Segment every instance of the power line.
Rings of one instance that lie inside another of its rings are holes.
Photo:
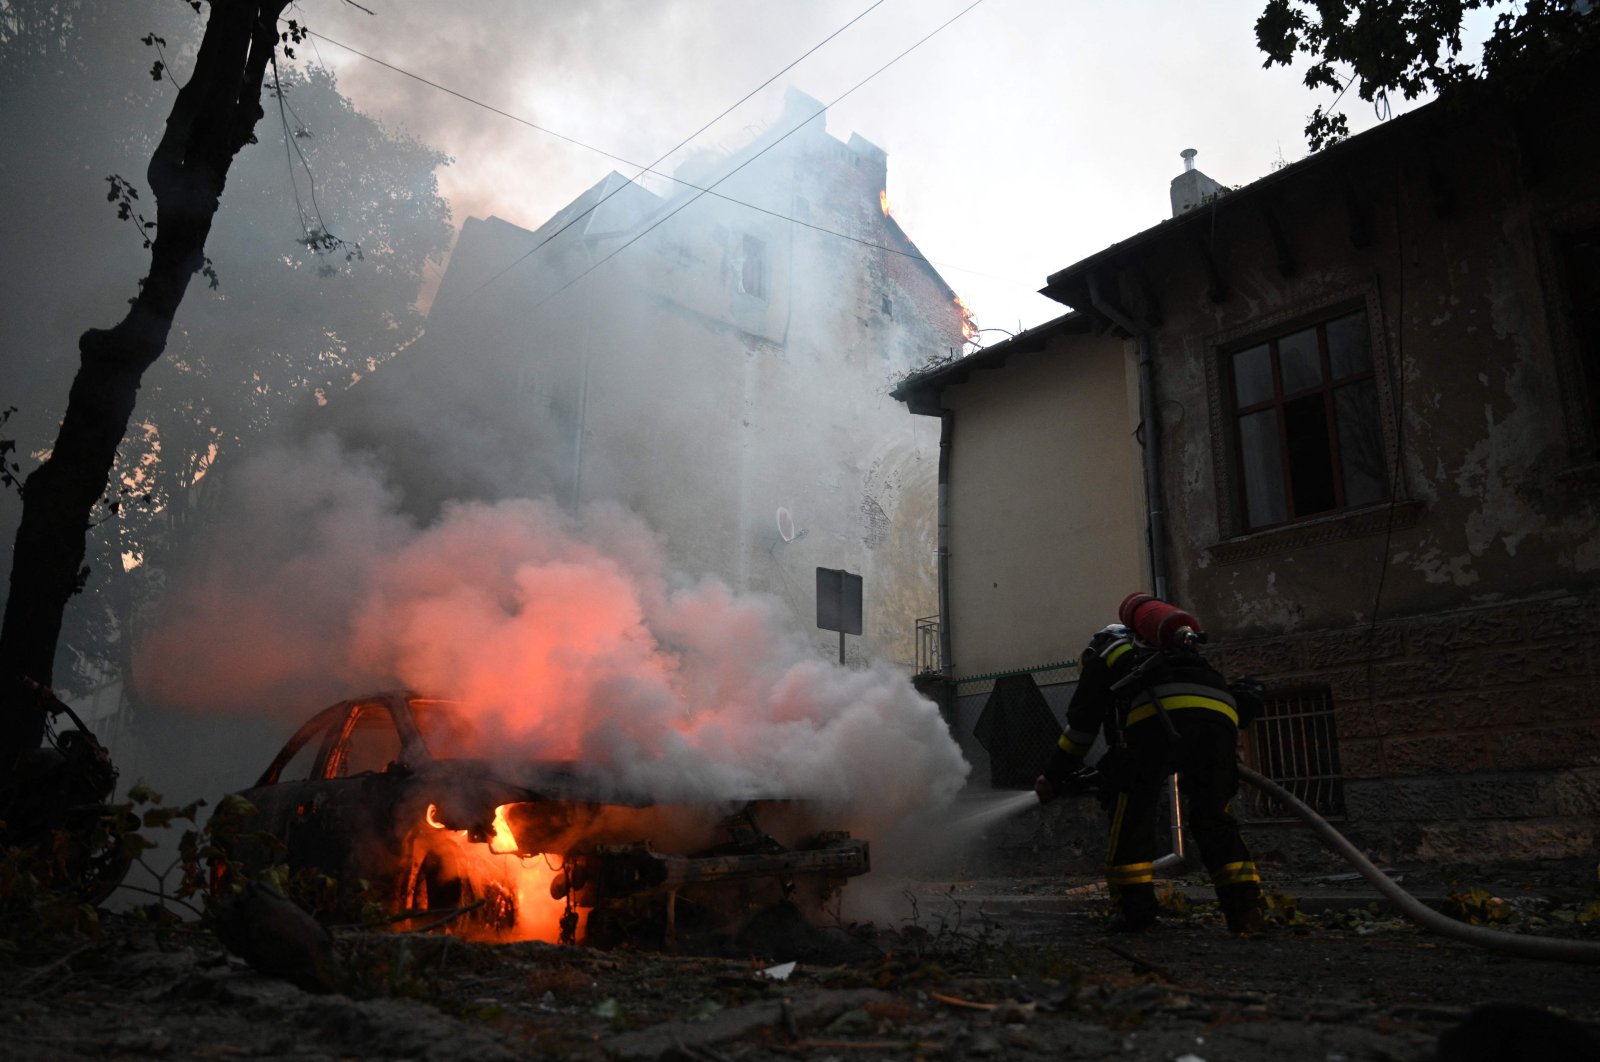
[[[846,240],[868,248],[894,254],[941,268],[1023,287],[1028,286],[1012,278],[1002,277],[950,263],[938,262],[918,253],[864,239],[741,200],[713,190],[716,186],[703,187],[653,168],[659,163],[739,106],[870,11],[885,0],[879,0],[871,6],[751,92],[653,163],[646,166],[539,124],[457,90],[448,87],[320,33],[307,31],[312,38],[319,38],[373,63],[477,107],[630,167],[639,169],[640,173],[606,195],[603,199],[575,217],[520,258],[475,289],[474,293],[496,280],[558,235],[629,184],[635,183],[638,176],[648,172],[701,194],[709,194],[726,202],[831,236]],[[928,38],[924,38],[868,78],[874,77]],[[975,2],[933,32],[938,32],[976,6]],[[847,96],[848,92],[835,99],[835,104]],[[848,91],[854,92],[864,81]],[[807,121],[816,118],[815,113]]]
[[[528,309],[529,314],[536,311],[569,288],[611,260],[675,215],[694,203],[805,126],[828,109],[835,106],[985,1],[974,1],[830,102],[733,168],[696,194],[661,217],[626,242]]]
[[[852,19],[760,84],[663,154],[648,166],[640,167],[639,172],[606,194],[597,202],[569,220],[557,230],[547,236],[522,256],[480,285],[475,293],[497,280],[585,217],[590,215],[612,197],[633,184],[646,172],[656,172],[654,168],[750,99],[882,4],[886,0],[876,0]]]
[[[549,128],[416,74],[325,35],[308,30],[312,37],[319,38],[362,58],[444,93],[540,132],[632,167],[639,164]],[[670,174],[657,174],[670,180]]]
[[[740,206],[804,227],[867,247],[963,273],[1025,286],[1015,280],[948,263],[936,262],[922,255],[860,238],[713,191],[711,187],[703,187],[653,168],[662,161],[739,105],[735,104],[654,163],[647,166],[548,128],[459,91],[440,84],[315,31],[306,31],[314,38],[320,38],[351,53],[432,88],[530,128],[639,170],[641,174],[647,172],[703,194],[711,194],[731,204]],[[473,294],[502,276],[568,228],[600,206],[603,202],[637,180],[636,175],[572,219],[520,258],[473,290]],[[741,104],[800,61],[797,59],[742,99]],[[851,24],[846,25],[805,54],[808,55]],[[868,8],[855,18],[852,23],[873,9]],[[954,17],[959,18],[965,11]]]

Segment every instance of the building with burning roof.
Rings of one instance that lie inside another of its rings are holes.
[[[782,598],[801,626],[813,629],[816,567],[846,570],[863,576],[865,629],[850,654],[911,664],[914,620],[936,610],[934,509],[937,427],[898,416],[888,389],[931,349],[959,349],[971,324],[952,291],[884,207],[886,152],[858,136],[843,141],[827,133],[820,103],[791,91],[783,117],[738,152],[690,156],[661,193],[612,172],[533,232],[497,218],[467,220],[433,305],[425,338],[337,401],[332,418],[350,440],[386,451],[411,507],[426,514],[451,498],[552,497],[567,505],[613,500],[640,514],[661,537],[673,568]],[[426,417],[396,416],[416,404],[399,396],[428,398]],[[818,652],[837,654],[837,635],[817,632]]]
[[[942,420],[948,446],[940,678],[968,742],[985,706],[1012,711],[1003,733],[1050,729],[1039,702],[1059,708],[1071,686],[1071,658],[1129,590],[1153,591],[1191,609],[1207,623],[1217,663],[1268,684],[1268,714],[1245,735],[1247,760],[1287,784],[1381,858],[1446,860],[1593,857],[1600,849],[1600,324],[1600,108],[1580,85],[1520,105],[1484,97],[1458,107],[1436,102],[1230,192],[1190,170],[1173,183],[1173,217],[1051,275],[1043,291],[1077,311],[963,359],[909,376],[894,392],[913,412]],[[1287,851],[1297,831],[1274,832],[1282,810],[1257,800],[1250,809],[1259,851]],[[1022,693],[1001,704],[994,674],[1021,672]]]

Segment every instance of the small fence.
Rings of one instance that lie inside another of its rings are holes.
[[[958,700],[976,707],[979,701],[983,705],[973,723],[972,735],[988,754],[990,784],[996,788],[1029,788],[1054,754],[1062,727],[1057,712],[1064,712],[1067,687],[1061,686],[1076,679],[1076,663],[1058,662],[1027,668],[964,677],[957,681]]]
[[[998,680],[1030,674],[1039,686],[1048,686],[1077,680],[1078,661],[1063,661],[1043,664],[1031,667],[966,676],[955,680],[960,695],[964,697],[991,692]]]

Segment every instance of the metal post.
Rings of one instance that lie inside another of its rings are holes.
[[[1178,774],[1173,774],[1168,780],[1168,789],[1170,801],[1170,834],[1171,852],[1155,860],[1152,865],[1152,870],[1165,870],[1182,865],[1185,860]]]

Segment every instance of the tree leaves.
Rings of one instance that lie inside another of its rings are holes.
[[[137,189],[129,182],[118,175],[110,175],[105,180],[111,185],[107,195],[107,201],[117,204],[117,216],[119,220],[133,221],[138,229],[145,249],[149,249],[153,242],[152,232],[157,228],[156,222],[147,219],[134,207],[134,203],[139,197]]]
[[[288,29],[280,33],[280,41],[284,55],[289,58],[295,58],[295,53],[291,45],[302,43],[309,35],[309,29],[292,19],[286,22]]]
[[[96,576],[66,615],[72,672],[60,681],[81,693],[125,665],[132,625],[176,549],[211,510],[180,501],[200,477],[226,467],[258,435],[316,392],[337,393],[420,334],[423,318],[416,304],[429,261],[442,259],[452,239],[448,205],[439,195],[433,170],[449,160],[422,143],[385,127],[343,97],[331,72],[312,67],[282,71],[282,85],[293,105],[283,134],[271,115],[258,127],[262,148],[243,151],[228,175],[226,207],[217,215],[193,289],[168,343],[165,368],[142,382],[138,415],[120,449],[112,484],[132,483],[149,505],[123,505],[115,520],[97,512],[89,559]],[[0,432],[15,445],[0,451],[0,484],[21,487],[20,459],[49,447],[71,379],[59,366],[76,347],[83,306],[110,314],[124,301],[140,250],[160,234],[144,169],[171,103],[171,90],[148,76],[156,47],[174,53],[165,80],[180,79],[201,38],[203,23],[166,0],[105,4],[28,0],[29,9],[62,14],[0,40],[0,122],[15,148],[0,183],[13,200],[34,205],[12,224],[14,258],[34,264],[7,279],[9,325],[17,360],[5,402],[22,408]],[[343,241],[326,249],[299,242],[310,227]],[[140,239],[109,236],[108,229],[124,225]],[[100,194],[114,210],[110,216],[92,207]],[[322,217],[312,213],[308,169]],[[292,176],[283,135],[296,150]]]
[[[16,490],[20,496],[23,487],[20,465],[13,457],[16,447],[16,440],[0,438],[0,485]],[[9,406],[0,411],[0,425],[4,425],[17,410],[17,406]]]
[[[159,57],[152,65],[150,72],[151,79],[158,82],[168,77],[163,48],[166,46],[166,39],[152,32],[139,39],[147,46],[156,48]]]
[[[1301,54],[1313,58],[1304,76],[1306,87],[1336,92],[1333,102],[1314,110],[1304,129],[1313,152],[1348,136],[1348,122],[1335,108],[1351,86],[1386,118],[1391,94],[1410,100],[1432,92],[1444,96],[1492,78],[1513,89],[1548,75],[1555,67],[1589,53],[1600,38],[1600,8],[1554,0],[1269,0],[1254,27],[1258,46],[1267,58],[1262,66],[1291,65]],[[1463,23],[1467,12],[1504,7],[1477,65],[1461,61]]]

